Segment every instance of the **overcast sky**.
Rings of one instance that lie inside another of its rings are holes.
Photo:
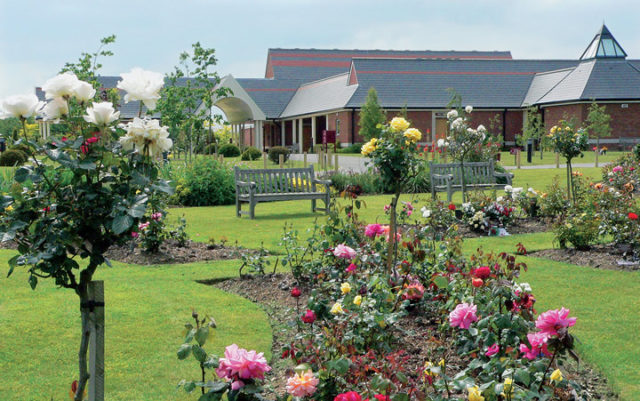
[[[101,37],[116,33],[117,41],[111,48],[116,55],[104,60],[103,75],[117,75],[136,66],[165,73],[177,63],[178,54],[196,41],[216,49],[219,61],[218,70],[221,76],[230,73],[237,77],[264,77],[267,49],[271,47],[442,50],[510,50],[514,58],[578,58],[604,21],[631,58],[640,58],[639,1],[547,0],[402,1],[292,0],[245,1],[241,0],[155,0],[151,1],[89,0],[0,0],[0,97],[30,91],[58,72],[65,61],[75,60],[82,51],[94,51]]]

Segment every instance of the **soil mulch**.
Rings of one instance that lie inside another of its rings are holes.
[[[506,229],[510,235],[523,234],[535,233],[549,231],[549,224],[542,219],[537,219],[519,218],[514,220]],[[465,238],[474,238],[487,236],[487,233],[472,230],[468,224],[460,223],[459,226],[459,234]]]
[[[598,269],[632,271],[640,270],[640,261],[625,260],[624,250],[611,244],[594,246],[587,250],[578,250],[573,248],[561,249],[549,249],[529,252],[529,256],[545,258],[556,261],[569,263],[574,265],[587,266]],[[619,261],[623,264],[618,263]]]
[[[234,259],[240,257],[240,252],[254,252],[256,251],[232,247],[223,246],[219,244],[213,245],[193,241],[189,241],[182,247],[178,245],[177,241],[169,239],[163,243],[157,253],[147,253],[142,248],[129,245],[113,247],[107,252],[106,257],[119,262],[143,265],[170,264],[178,264],[204,261],[217,260]]]
[[[268,315],[273,331],[272,361],[270,361],[273,371],[266,377],[267,385],[280,395],[285,393],[286,378],[292,373],[292,364],[290,360],[284,360],[280,358],[282,347],[290,342],[295,334],[295,327],[289,324],[296,309],[296,299],[290,296],[290,290],[296,283],[291,274],[286,273],[225,280],[215,280],[201,283],[214,285],[218,288],[244,297],[260,305]],[[468,357],[462,358],[457,355],[455,346],[446,335],[438,331],[439,321],[425,310],[413,309],[396,325],[402,332],[397,337],[402,340],[401,348],[404,348],[409,358],[406,364],[406,372],[415,377],[422,371],[425,361],[430,361],[435,364],[443,357],[447,363],[447,370],[450,375],[460,370],[471,361]],[[606,379],[596,371],[585,364],[569,360],[563,367],[566,379],[578,382],[583,388],[582,398],[567,391],[556,394],[557,399],[565,401],[580,399],[597,400],[618,400],[617,396],[611,391]],[[301,314],[305,310],[309,292],[308,288],[300,287],[302,294],[297,300]]]

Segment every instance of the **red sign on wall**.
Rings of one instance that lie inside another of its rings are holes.
[[[323,130],[322,133],[322,144],[325,145],[331,143],[335,143],[336,141],[336,131],[334,130]]]

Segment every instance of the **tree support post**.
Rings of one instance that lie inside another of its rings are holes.
[[[92,304],[93,310],[90,315],[90,337],[89,348],[90,352],[89,359],[89,401],[104,401],[104,349],[105,323],[104,300],[104,281],[91,281],[88,285],[89,302]]]

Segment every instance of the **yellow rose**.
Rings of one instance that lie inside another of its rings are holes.
[[[344,313],[344,311],[341,304],[338,302],[336,302],[332,307],[330,311],[331,314],[336,315]]]
[[[571,128],[567,126],[566,128],[565,126],[565,131],[569,132],[570,130],[571,132]]]
[[[510,378],[506,378],[503,385],[503,391],[500,395],[504,398],[511,398],[513,395],[514,391],[513,384],[513,380]]]
[[[365,156],[369,155],[372,152],[376,150],[377,146],[377,138],[373,138],[368,142],[366,143],[362,146],[361,153]]]
[[[408,129],[410,125],[404,118],[400,117],[396,117],[391,120],[390,125],[392,129],[399,132],[400,131],[404,131]]]
[[[439,366],[443,368],[445,367],[445,360],[443,359],[441,359],[439,363]]]
[[[557,126],[553,126],[550,131],[551,131],[552,134],[555,134],[558,128]]]
[[[14,209],[12,205],[10,205],[6,207],[5,210],[6,212],[10,212],[14,210]]]
[[[468,399],[470,401],[484,401],[485,399],[482,395],[482,394],[479,390],[478,386],[474,386],[472,387],[468,387],[467,390],[469,392]]]
[[[550,377],[551,380],[557,384],[558,383],[559,383],[563,380],[563,376],[561,371],[558,369],[557,369],[553,371]]]
[[[404,132],[403,136],[409,140],[411,142],[417,142],[421,139],[422,135],[420,131],[418,129],[414,128],[409,128]]]
[[[136,195],[141,193],[142,192],[138,189],[137,191],[136,189]]]
[[[354,298],[353,302],[355,305],[360,306],[362,301],[362,297],[359,295],[358,295]]]
[[[352,288],[351,288],[350,284],[345,282],[345,283],[342,284],[340,288],[341,288],[341,292],[344,294],[346,294],[350,292]]]
[[[434,376],[432,377],[438,376],[438,374],[432,370],[434,366],[430,361],[426,361],[424,365],[424,372],[423,372],[425,376]]]

